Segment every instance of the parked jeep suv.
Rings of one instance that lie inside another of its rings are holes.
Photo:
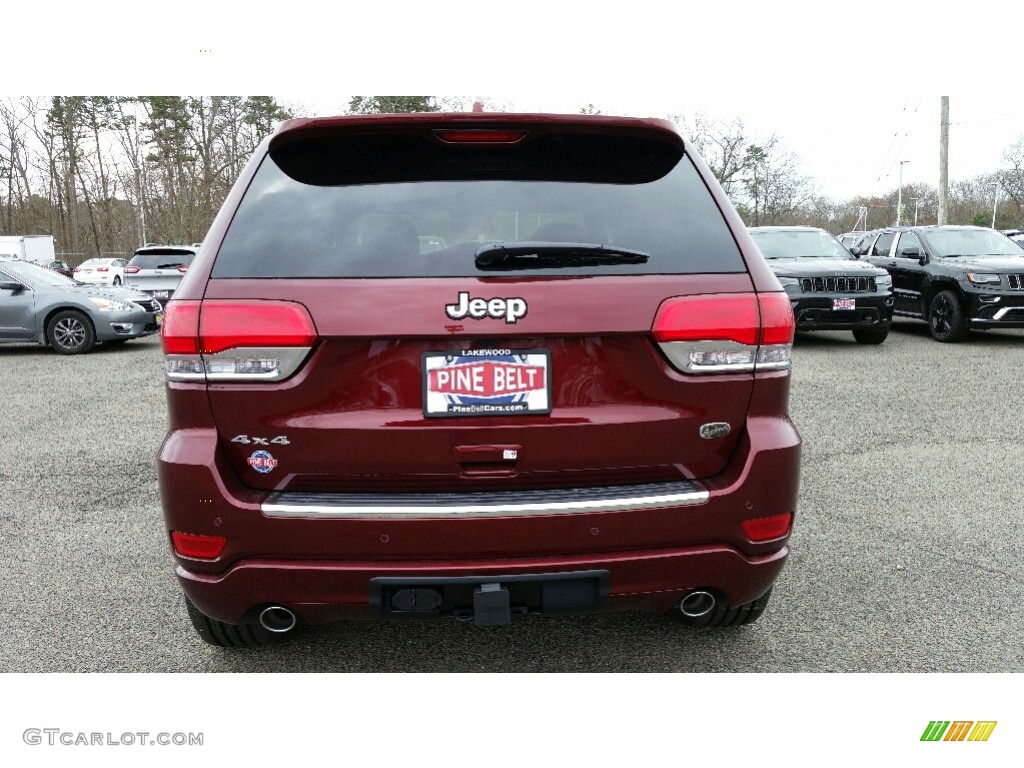
[[[136,250],[124,269],[126,286],[148,293],[163,306],[167,304],[193,260],[197,251],[196,246],[182,246],[149,244]]]
[[[793,322],[789,301],[707,167],[667,121],[603,116],[428,113],[289,120],[263,142],[238,180],[168,307],[163,337],[170,425],[157,459],[166,526],[190,617],[202,638],[217,645],[258,645],[285,634],[297,624],[353,618],[466,620],[482,626],[565,612],[638,609],[667,613],[694,627],[742,624],[758,618],[787,557],[798,488],[800,438],[787,414]]]
[[[875,265],[887,269],[893,279],[896,315],[919,318],[927,321],[933,338],[941,342],[961,342],[971,329],[1024,327],[1024,252],[1010,239],[993,229],[970,226],[925,226],[917,227],[886,228],[873,233],[853,252]]]
[[[892,281],[886,270],[855,259],[839,240],[826,231],[818,228],[798,226],[780,227],[751,227],[750,234],[789,295],[798,331],[831,330],[850,330],[857,342],[864,344],[881,344],[889,333],[893,304]]]

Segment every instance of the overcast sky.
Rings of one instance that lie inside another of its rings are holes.
[[[8,65],[0,77],[1,94],[273,94],[321,114],[344,111],[349,94],[483,95],[514,110],[574,112],[589,103],[606,113],[662,117],[679,114],[742,120],[754,139],[774,134],[801,159],[803,172],[816,180],[822,193],[840,199],[895,190],[903,159],[903,182],[938,183],[939,97],[951,96],[949,171],[951,182],[998,169],[1003,151],[1024,134],[1024,106],[1019,98],[1021,53],[1018,36],[999,31],[1007,6],[990,0],[978,0],[952,14],[939,4],[924,11],[878,0],[865,0],[850,8],[804,0],[673,6],[656,0],[635,0],[603,9],[597,2],[520,0],[513,5],[473,4],[459,7],[395,0],[380,10],[306,2],[301,14],[237,12],[234,5],[182,0],[158,10],[113,0],[67,9],[68,26],[47,25],[45,34],[7,36]],[[16,7],[8,29],[40,27],[37,11]]]

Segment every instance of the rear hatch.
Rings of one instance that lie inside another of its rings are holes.
[[[708,477],[724,468],[740,439],[753,384],[752,366],[734,366],[712,349],[708,376],[682,372],[689,348],[705,351],[723,337],[757,342],[758,306],[741,254],[718,208],[677,135],[655,121],[625,121],[605,127],[592,121],[514,122],[452,132],[450,123],[419,120],[375,131],[360,122],[279,133],[248,188],[219,247],[202,303],[192,308],[208,360],[209,398],[228,462],[249,487],[271,490],[390,492],[605,486]],[[747,327],[732,337],[715,326],[724,313],[736,324],[733,300],[743,304]],[[745,345],[728,340],[723,356]],[[683,364],[671,348],[683,344]]]
[[[174,292],[195,257],[194,249],[170,246],[160,246],[140,249],[134,254],[125,269],[125,281],[126,285],[148,293],[159,299],[168,299]]]

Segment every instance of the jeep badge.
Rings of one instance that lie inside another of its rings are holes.
[[[493,298],[489,299],[477,298],[471,298],[468,292],[463,291],[458,294],[458,303],[446,305],[445,309],[447,316],[454,320],[458,320],[467,317],[479,320],[488,317],[495,319],[504,318],[507,324],[514,324],[527,314],[527,302],[521,298]]]

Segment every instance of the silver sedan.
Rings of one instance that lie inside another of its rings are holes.
[[[162,308],[153,298],[139,291],[83,284],[37,265],[15,259],[0,261],[0,343],[15,342],[49,345],[60,354],[76,354],[90,351],[98,343],[112,344],[157,333],[162,324]]]

